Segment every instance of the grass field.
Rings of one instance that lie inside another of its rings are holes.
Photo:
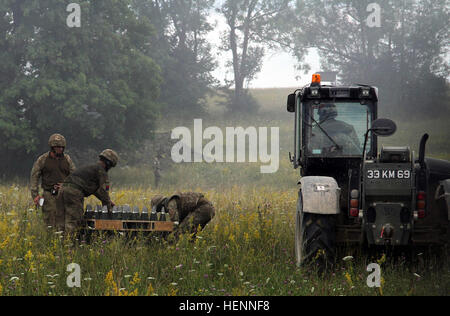
[[[216,215],[193,243],[188,236],[183,236],[176,242],[170,237],[166,240],[141,236],[131,239],[120,236],[97,236],[89,245],[81,241],[74,243],[60,233],[44,227],[40,213],[31,205],[27,188],[15,186],[0,186],[0,295],[7,295],[347,295],[448,295],[450,291],[450,275],[448,258],[437,263],[435,258],[418,254],[410,264],[403,256],[394,258],[379,253],[372,257],[364,252],[347,250],[341,251],[336,267],[325,277],[319,277],[314,266],[297,268],[294,262],[294,213],[296,201],[296,189],[279,190],[268,187],[253,189],[243,186],[237,186],[223,190],[207,190],[204,195],[215,204]],[[149,204],[150,197],[158,193],[167,194],[172,191],[153,191],[149,189],[114,189],[111,196],[116,203],[143,206]],[[381,288],[369,288],[365,282],[369,274],[365,269],[370,262],[380,263],[382,270]],[[81,288],[69,288],[65,282],[71,273],[66,270],[69,263],[78,263],[81,269]],[[341,259],[351,254],[355,259],[346,262]],[[87,202],[97,204],[92,198]]]
[[[314,266],[297,268],[294,262],[294,238],[298,172],[289,164],[288,153],[293,149],[293,117],[285,111],[286,96],[295,89],[257,89],[252,92],[261,104],[261,112],[252,117],[221,117],[222,110],[214,104],[216,96],[209,100],[211,115],[204,117],[203,128],[210,126],[280,127],[280,167],[276,174],[263,174],[259,172],[260,164],[242,163],[206,163],[166,164],[162,171],[161,187],[153,188],[154,179],[151,163],[144,162],[137,166],[122,164],[110,171],[112,186],[112,200],[117,204],[149,206],[151,196],[158,194],[170,194],[177,191],[202,191],[215,206],[216,215],[193,243],[188,236],[183,236],[178,240],[139,236],[132,239],[121,236],[97,236],[90,244],[80,241],[74,242],[58,232],[44,227],[40,210],[34,208],[24,179],[21,184],[7,183],[0,184],[0,295],[450,295],[450,264],[448,254],[439,259],[420,253],[408,260],[402,256],[392,256],[384,253],[369,254],[359,249],[341,250],[336,265],[326,277],[320,277]],[[427,131],[431,135],[426,155],[450,160],[449,125],[445,119],[422,121],[411,121],[404,117],[396,118],[398,130],[394,137],[379,139],[382,145],[410,145],[416,152],[421,135]],[[370,273],[365,269],[369,263],[380,263],[382,270],[381,288],[369,288],[365,282]],[[78,263],[81,269],[81,288],[69,288],[65,282],[69,274],[66,266],[71,263]],[[193,121],[161,122],[161,131],[166,132],[177,126],[192,128]],[[89,198],[86,203],[97,204],[95,198]],[[350,255],[355,257],[348,261],[341,260]]]

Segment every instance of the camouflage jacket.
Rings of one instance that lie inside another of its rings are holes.
[[[31,195],[33,199],[39,194],[39,182],[41,179],[41,185],[43,189],[48,191],[52,189],[54,185],[58,184],[63,182],[65,178],[71,174],[75,170],[75,166],[69,155],[65,154],[63,158],[53,158],[50,154],[50,152],[47,152],[39,157],[34,164],[32,168],[30,179],[30,185]]]
[[[85,197],[92,195],[95,195],[98,199],[102,201],[103,205],[109,205],[111,202],[109,194],[109,180],[108,175],[104,168],[98,163],[90,165],[78,169],[68,177],[65,180],[63,186],[72,186],[77,188],[82,191]]]
[[[190,213],[194,211],[197,208],[205,204],[210,204],[212,209],[213,208],[212,204],[206,199],[202,193],[192,192],[179,192],[167,198],[168,205],[172,201],[176,201],[179,219],[181,221]],[[152,206],[159,208],[160,203],[164,201],[165,198],[162,196],[156,196],[151,200]]]

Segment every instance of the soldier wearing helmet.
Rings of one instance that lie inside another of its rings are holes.
[[[61,185],[65,178],[71,174],[75,170],[75,166],[69,155],[65,154],[66,140],[61,134],[54,134],[50,136],[48,143],[50,151],[40,156],[33,165],[30,178],[30,183],[31,195],[35,205],[38,205],[40,199],[44,197],[44,203],[42,207],[43,216],[45,224],[59,230],[64,227],[64,210],[61,199],[58,195]],[[39,184],[40,180],[43,191],[42,196],[39,192]]]
[[[194,192],[184,192],[182,193],[177,193],[169,197],[164,197],[160,195],[153,197],[151,201],[152,207],[156,207],[158,211],[162,206],[166,207],[170,217],[171,221],[180,223],[175,233],[176,237],[181,233],[190,233],[195,235],[199,227],[203,229],[206,225],[215,215],[215,211],[214,207],[210,201],[206,199],[202,193]]]
[[[363,150],[360,147],[360,143],[355,130],[353,126],[340,120],[337,120],[338,112],[335,104],[331,103],[320,104],[318,111],[319,119],[318,126],[314,126],[312,133],[311,144],[313,148],[327,149],[331,151],[335,151],[339,154],[359,154]],[[336,150],[334,142],[336,142],[340,147],[340,151]]]
[[[154,179],[155,187],[158,187],[161,177],[161,166],[160,161],[161,155],[158,155],[154,157],[153,161],[153,165]]]
[[[116,152],[110,149],[106,149],[99,154],[99,159],[97,163],[77,169],[75,172],[65,179],[62,188],[62,194],[65,216],[65,230],[68,232],[75,232],[81,225],[83,214],[83,209],[84,198],[94,194],[101,202],[103,206],[107,206],[109,212],[114,205],[109,196],[109,181],[107,173],[109,169],[116,166],[119,158]]]

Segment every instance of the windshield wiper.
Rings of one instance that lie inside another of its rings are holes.
[[[337,150],[341,150],[342,148],[342,146],[338,144],[337,143],[321,126],[308,112],[307,116],[308,115],[315,124],[316,122],[316,124],[325,135],[329,138],[331,142],[335,144]]]

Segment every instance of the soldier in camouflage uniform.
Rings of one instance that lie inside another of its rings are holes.
[[[338,113],[335,104],[327,103],[329,104],[321,104],[318,111],[320,128],[318,126],[314,126],[312,133],[311,143],[311,147],[315,149],[326,150],[331,150],[327,153],[333,153],[333,149],[336,154],[361,154],[362,149],[354,127],[340,120],[336,120]],[[321,129],[321,128],[339,145],[343,148],[339,151],[334,148],[335,144],[329,139]],[[325,155],[325,152],[321,153]]]
[[[153,162],[153,168],[155,180],[155,187],[158,187],[159,185],[160,180],[161,176],[161,169],[159,157],[160,158],[162,157],[159,155],[157,156],[155,156]]]
[[[180,223],[175,234],[190,232],[195,235],[199,226],[203,229],[206,225],[215,215],[215,209],[211,202],[206,199],[203,194],[194,192],[187,192],[185,193],[178,193],[166,198],[160,195],[153,197],[151,201],[152,207],[156,206],[158,208],[166,204],[171,221]]]
[[[40,198],[44,197],[44,203],[42,207],[42,211],[45,224],[59,230],[64,228],[64,208],[62,203],[62,199],[58,196],[58,192],[64,179],[75,170],[75,166],[69,155],[65,154],[66,140],[61,134],[54,134],[50,136],[48,143],[50,151],[40,156],[34,164],[31,172],[30,183],[31,195],[35,205],[38,205]],[[39,192],[39,183],[40,179],[43,190],[42,197]]]
[[[107,173],[109,169],[116,166],[118,161],[118,156],[116,152],[110,149],[106,149],[100,153],[98,163],[83,167],[77,170],[67,178],[65,180],[62,187],[62,194],[64,206],[65,218],[65,232],[75,232],[80,228],[83,215],[84,205],[84,198],[94,194],[110,211],[114,204],[109,197],[109,181]]]

